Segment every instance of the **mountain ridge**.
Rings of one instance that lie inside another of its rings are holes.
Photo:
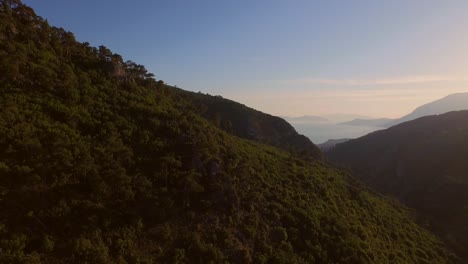
[[[454,93],[456,94],[451,94],[444,97],[435,101],[425,104],[417,108],[409,114],[397,120],[389,125],[394,125],[400,123],[416,119],[417,118],[429,115],[442,114],[452,111],[468,110],[468,93]]]
[[[454,93],[446,96],[442,98],[425,104],[418,107],[410,113],[400,118],[394,119],[383,118],[373,119],[353,119],[353,120],[341,123],[345,125],[362,126],[374,126],[388,128],[392,126],[397,125],[404,122],[409,121],[425,116],[430,115],[443,114],[451,111],[468,110],[468,93]]]
[[[468,155],[468,110],[450,112],[439,115],[426,116],[391,127],[338,145],[327,154],[328,158],[335,163],[349,168],[363,181],[384,194],[394,196],[408,206],[414,208],[428,219],[433,229],[463,257],[468,260],[468,242],[467,238],[468,232],[464,224],[468,219],[465,206],[468,202],[468,185],[466,156]]]
[[[298,133],[293,126],[280,117],[273,116],[254,109],[237,102],[219,96],[213,96],[205,94],[186,91],[179,89],[175,89],[175,96],[183,98],[192,102],[192,106],[188,109],[197,112],[217,126],[227,132],[243,138],[252,140],[281,148],[286,150],[295,152],[301,155],[315,159],[322,159],[322,155],[318,147],[305,136]]]

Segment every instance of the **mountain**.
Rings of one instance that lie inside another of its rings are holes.
[[[392,127],[388,129],[375,132],[363,137],[343,143],[338,145],[328,153],[328,157],[334,162],[349,168],[365,182],[380,192],[397,198],[429,219],[432,229],[439,234],[467,261],[468,257],[468,230],[466,224],[468,220],[467,206],[468,202],[468,111],[457,111],[435,116],[427,116]]]
[[[457,94],[452,94],[440,99],[421,106],[417,108],[411,113],[399,119],[390,122],[387,126],[391,126],[415,119],[423,116],[432,115],[443,114],[451,111],[468,110],[468,93],[455,93]]]
[[[102,45],[98,48],[76,41],[72,33],[50,25],[18,0],[1,0],[0,6],[0,181],[0,263],[376,263],[454,263],[456,259],[435,236],[416,223],[409,210],[369,190],[347,173],[308,156],[298,155],[293,141],[290,151],[274,146],[277,139],[294,141],[298,136],[279,119],[209,96],[184,93],[159,81],[141,65],[123,59]],[[238,127],[231,106],[242,112],[240,125],[254,121],[255,133],[242,134],[242,127]]]
[[[304,115],[306,116],[294,117],[284,117],[284,119],[291,123],[309,123],[324,122],[328,122],[329,120],[325,118],[318,116]]]
[[[360,126],[370,126],[383,127],[387,128],[396,125],[425,116],[430,115],[444,114],[451,111],[468,110],[468,93],[455,93],[447,96],[441,99],[428,103],[417,108],[414,111],[407,115],[397,119],[389,119],[385,118],[373,119],[353,119],[353,120],[341,123],[339,123],[343,125]]]
[[[191,111],[196,112],[212,122],[213,124],[227,132],[242,138],[248,139],[278,147],[298,154],[316,159],[321,159],[322,155],[318,147],[315,145],[305,136],[298,134],[292,126],[282,118],[263,113],[239,103],[224,98],[220,96],[213,96],[185,91],[180,89],[175,89],[174,94],[175,98],[182,98],[190,102],[185,111]]]
[[[362,115],[352,114],[336,113],[338,114],[327,114],[322,116],[327,119],[331,122],[338,123],[347,121],[355,119],[372,119],[372,117]]]
[[[377,119],[354,119],[350,121],[339,123],[338,125],[358,126],[378,127],[388,127],[388,124],[394,121],[393,119],[384,118],[381,118]]]
[[[331,150],[333,148],[338,144],[343,143],[350,140],[349,138],[343,138],[341,139],[330,139],[323,143],[318,145],[318,146],[323,152],[327,152]]]

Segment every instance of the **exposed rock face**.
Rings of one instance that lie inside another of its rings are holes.
[[[111,72],[111,74],[115,77],[120,78],[124,78],[126,76],[126,72],[124,66],[120,63],[112,63]]]
[[[125,68],[125,66],[121,61],[115,60],[109,60],[111,61],[107,61],[105,66],[106,70],[110,75],[119,79],[125,79],[127,76]]]

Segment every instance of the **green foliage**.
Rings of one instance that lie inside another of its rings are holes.
[[[439,241],[424,229],[415,224],[406,210],[371,193],[343,172],[327,166],[318,160],[298,156],[297,142],[288,144],[290,129],[278,130],[264,139],[254,137],[249,140],[236,130],[245,120],[236,121],[221,111],[218,127],[207,116],[211,111],[201,113],[197,108],[212,97],[187,93],[180,97],[182,92],[154,79],[142,66],[131,62],[123,62],[121,57],[104,47],[97,49],[75,41],[71,33],[50,26],[30,9],[18,2],[0,1],[0,48],[0,107],[0,263],[339,263],[447,263],[452,259]],[[259,120],[279,120],[254,113]],[[262,143],[280,146],[282,150]]]
[[[180,89],[174,89],[174,95],[187,101],[189,103],[184,106],[186,111],[196,112],[209,120],[217,127],[236,136],[275,146],[300,155],[304,158],[321,159],[322,157],[320,150],[306,137],[297,133],[291,125],[281,118],[263,113],[236,102],[217,96],[213,96],[185,91]]]
[[[401,124],[339,145],[329,153],[330,159],[355,171],[357,176],[377,190],[387,195],[393,196],[414,209],[420,215],[421,221],[444,239],[464,261],[468,262],[468,230],[466,226],[468,219],[467,207],[468,201],[468,164],[465,159],[468,155],[468,111],[464,110],[433,116],[428,116]]]

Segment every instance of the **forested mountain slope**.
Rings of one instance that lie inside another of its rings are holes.
[[[195,110],[203,100],[178,96],[180,92],[157,80],[140,65],[123,61],[121,57],[102,46],[97,48],[76,41],[72,33],[50,26],[31,9],[15,0],[1,0],[0,8],[0,263],[306,263],[449,263],[456,260],[433,235],[416,224],[407,210],[368,191],[345,173],[287,151],[236,136],[237,131],[222,130],[201,112]]]
[[[298,134],[292,126],[282,118],[263,113],[231,100],[225,99],[220,96],[213,96],[176,89],[173,94],[177,97],[182,98],[189,102],[188,111],[193,111],[208,119],[218,127],[229,133],[237,136],[278,147],[300,155],[304,157],[309,157],[313,159],[321,159],[322,155],[318,147],[311,142],[308,138],[302,135]]]
[[[468,126],[468,111],[456,111],[441,115],[424,117],[395,126],[385,130],[375,132],[363,137],[337,145],[328,155],[332,161],[350,168],[365,182],[369,184],[379,191],[389,195],[394,196],[407,205],[414,208],[429,219],[432,228],[463,256],[468,261],[468,229],[466,224],[468,220]]]

